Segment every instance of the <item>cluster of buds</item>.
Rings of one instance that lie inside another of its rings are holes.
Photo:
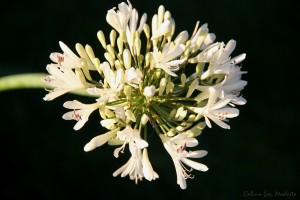
[[[116,8],[109,10],[106,17],[107,21],[112,27],[109,38],[105,38],[104,33],[99,30],[97,37],[105,51],[103,61],[96,57],[91,47],[87,45],[76,44],[77,55],[63,43],[59,42],[63,53],[53,53],[49,56],[53,62],[46,67],[50,75],[42,79],[52,89],[43,99],[49,101],[66,93],[78,90],[84,90],[96,101],[91,104],[85,104],[75,100],[65,102],[63,106],[71,110],[62,116],[64,120],[76,120],[75,130],[82,128],[92,112],[98,110],[102,119],[99,123],[109,131],[95,137],[85,145],[84,150],[90,151],[106,143],[118,146],[113,154],[117,159],[120,152],[123,153],[128,144],[131,155],[130,160],[114,172],[113,176],[128,176],[136,182],[144,178],[150,181],[159,177],[153,168],[150,162],[147,149],[149,136],[156,133],[172,159],[176,169],[177,183],[182,189],[186,189],[186,179],[194,177],[191,173],[192,169],[203,171],[209,170],[206,166],[191,159],[204,157],[208,151],[200,150],[191,151],[187,149],[198,145],[197,138],[206,126],[212,127],[212,123],[229,130],[228,119],[240,115],[236,105],[243,105],[247,101],[239,94],[248,83],[240,78],[243,73],[238,64],[245,59],[245,53],[231,59],[231,55],[237,43],[231,39],[226,45],[222,42],[215,42],[215,34],[209,32],[206,24],[197,23],[191,36],[186,30],[175,36],[175,22],[169,11],[165,10],[164,6],[160,6],[157,13],[152,17],[151,26],[147,24],[147,15],[143,14],[141,18],[131,4],[122,2]],[[150,126],[154,131],[149,132],[147,126]]]

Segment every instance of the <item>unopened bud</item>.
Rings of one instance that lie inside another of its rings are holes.
[[[103,48],[106,49],[106,42],[105,37],[102,31],[98,31],[97,35],[98,39],[100,42]]]

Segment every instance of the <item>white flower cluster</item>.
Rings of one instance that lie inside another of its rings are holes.
[[[103,32],[99,31],[97,35],[100,42],[105,51],[103,63],[97,58],[89,45],[76,44],[77,56],[64,43],[59,42],[63,53],[53,53],[49,56],[53,62],[47,66],[47,71],[51,74],[42,80],[52,89],[43,99],[49,101],[66,93],[78,90],[84,90],[96,100],[93,104],[85,104],[76,100],[64,102],[64,107],[71,110],[62,116],[64,120],[76,120],[75,130],[82,128],[93,111],[98,110],[102,119],[99,124],[109,130],[108,132],[95,137],[85,145],[84,150],[90,151],[106,143],[110,145],[121,145],[114,151],[114,155],[117,159],[120,152],[124,152],[127,143],[132,157],[123,166],[114,172],[113,176],[121,175],[123,177],[129,175],[130,179],[137,181],[144,178],[150,181],[159,177],[150,163],[147,150],[149,133],[147,133],[147,125],[153,127],[173,161],[175,166],[177,177],[177,183],[182,189],[186,189],[186,178],[192,178],[191,170],[208,171],[208,167],[189,158],[201,158],[207,154],[205,150],[188,151],[187,148],[197,146],[198,142],[195,137],[199,136],[205,126],[212,127],[211,121],[225,129],[229,129],[228,118],[238,117],[239,111],[235,105],[243,105],[247,101],[239,94],[248,83],[240,78],[243,73],[238,64],[245,59],[245,53],[231,59],[231,55],[237,43],[232,39],[226,44],[218,42],[214,43],[215,35],[209,32],[206,24],[200,26],[198,21],[191,37],[187,31],[183,31],[175,35],[175,22],[170,13],[161,5],[157,13],[152,17],[151,26],[147,24],[147,15],[143,14],[141,18],[131,4],[122,2],[116,8],[109,10],[106,17],[107,22],[114,28],[109,35],[109,40],[105,37]]]

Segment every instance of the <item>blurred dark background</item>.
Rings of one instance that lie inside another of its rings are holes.
[[[238,40],[234,55],[248,53],[242,69],[249,72],[243,78],[249,82],[242,94],[249,102],[240,108],[240,117],[230,120],[231,130],[224,130],[216,126],[211,129],[206,129],[199,138],[199,148],[208,150],[209,154],[198,161],[207,165],[209,169],[207,173],[195,172],[194,180],[187,180],[188,190],[181,190],[177,184],[175,170],[171,160],[156,137],[152,137],[150,143],[159,145],[150,145],[149,154],[154,168],[160,175],[160,179],[150,182],[145,180],[136,185],[127,178],[113,178],[112,173],[127,161],[130,155],[126,154],[117,160],[113,156],[114,147],[106,145],[88,153],[83,152],[83,147],[93,137],[106,131],[99,126],[99,115],[95,112],[83,129],[77,132],[72,129],[75,121],[64,121],[61,117],[67,110],[61,106],[66,101],[78,98],[72,95],[67,95],[50,102],[45,102],[41,99],[47,93],[43,90],[17,90],[0,93],[1,108],[0,121],[0,149],[1,153],[0,166],[0,199],[118,199],[221,199],[296,199],[300,197],[299,182],[299,129],[297,125],[299,118],[299,74],[299,28],[300,23],[299,10],[292,0],[277,1],[271,0],[236,0],[220,1],[187,0],[143,1],[132,0],[133,7],[137,8],[140,15],[144,12],[148,13],[148,23],[161,3],[170,11],[176,22],[176,33],[187,29],[191,34],[197,20],[208,24],[210,31],[216,34],[217,40],[226,42],[232,39]],[[95,34],[101,29],[108,35],[110,28],[105,19],[106,11],[117,5],[121,1],[109,0],[104,1],[98,0],[87,1],[79,0],[57,0],[23,1],[11,0],[0,6],[1,41],[0,56],[0,76],[19,73],[38,72],[46,72],[46,64],[50,63],[49,56],[51,52],[60,51],[58,41],[62,41],[74,50],[77,42],[92,45],[96,54],[101,58],[103,52]],[[287,193],[282,197],[275,196],[276,192]],[[256,195],[273,194],[272,198]],[[297,196],[289,197],[292,192]]]

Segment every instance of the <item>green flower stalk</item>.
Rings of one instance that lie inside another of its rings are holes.
[[[106,143],[118,146],[112,154],[117,158],[125,149],[128,144],[131,155],[130,160],[114,172],[113,176],[128,176],[136,182],[144,178],[150,181],[159,178],[158,173],[154,171],[150,161],[147,149],[148,145],[158,145],[148,143],[147,125],[153,127],[166,150],[170,155],[175,167],[178,183],[182,189],[186,188],[186,179],[193,177],[191,170],[207,171],[208,167],[191,159],[204,157],[208,153],[203,150],[192,151],[187,149],[198,145],[197,138],[206,126],[210,127],[214,124],[229,130],[228,119],[239,116],[239,111],[235,106],[245,104],[246,100],[239,94],[248,83],[240,78],[245,72],[237,65],[245,59],[245,53],[231,59],[231,55],[237,43],[231,39],[226,45],[221,42],[215,42],[215,34],[209,32],[206,24],[197,23],[191,36],[186,30],[175,36],[175,21],[172,17],[171,13],[161,6],[148,25],[146,13],[140,19],[136,9],[132,8],[131,3],[119,3],[118,8],[109,10],[106,17],[107,22],[113,27],[107,38],[102,31],[97,32],[97,36],[104,50],[104,58],[101,62],[94,53],[91,46],[87,45],[76,44],[77,55],[62,42],[58,42],[63,53],[53,53],[49,56],[53,62],[47,66],[48,75],[43,78],[44,83],[52,89],[44,98],[47,102],[67,93],[85,90],[95,101],[91,104],[85,104],[76,100],[65,102],[63,106],[71,110],[62,116],[64,120],[76,120],[75,130],[81,129],[88,120],[91,113],[98,110],[102,119],[99,123],[109,131],[97,136],[85,145],[84,150],[88,152]]]

